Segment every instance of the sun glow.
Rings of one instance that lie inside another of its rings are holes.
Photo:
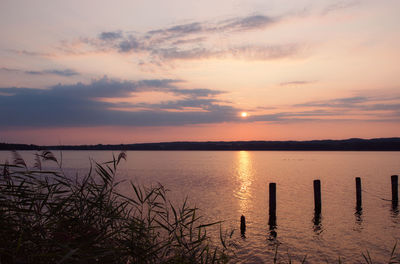
[[[241,112],[240,116],[244,118],[248,116],[248,113],[246,112]]]

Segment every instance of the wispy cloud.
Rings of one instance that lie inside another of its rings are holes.
[[[296,12],[288,12],[273,16],[260,13],[234,17],[228,19],[224,18],[213,20],[192,21],[187,23],[176,24],[168,27],[162,27],[143,32],[126,29],[119,29],[112,31],[102,31],[95,36],[83,36],[77,39],[62,41],[53,53],[22,50],[8,50],[15,53],[31,56],[54,57],[59,53],[73,55],[81,55],[96,52],[116,52],[128,55],[141,53],[143,62],[158,65],[173,60],[193,60],[209,58],[232,58],[244,60],[268,60],[297,55],[296,52],[302,53],[302,48],[308,44],[295,42],[272,44],[265,42],[264,43],[255,41],[253,45],[243,45],[237,39],[229,41],[232,37],[254,31],[262,31],[295,18],[300,19],[310,16],[320,16],[361,5],[362,1],[356,0],[333,0],[321,5],[315,4],[311,6],[301,8]],[[217,41],[221,38],[225,39],[227,44],[222,45]],[[296,49],[286,50],[290,47],[296,47]]]
[[[362,96],[355,96],[353,97],[349,97],[332,99],[328,100],[314,101],[298,104],[294,106],[301,107],[317,107],[336,108],[352,108],[359,107],[361,103],[365,103],[372,100],[370,98]]]
[[[220,58],[231,58],[245,60],[273,60],[297,56],[303,53],[306,49],[305,47],[297,44],[291,44],[287,45],[267,45],[263,46],[259,45],[253,45],[239,46],[222,49],[214,48],[203,48],[205,47],[198,48],[180,49],[176,47],[153,50],[151,54],[156,57],[162,60],[190,60],[197,59]]]
[[[304,111],[298,111],[294,110],[292,111],[281,111],[274,113],[270,114],[266,114],[254,115],[249,117],[249,121],[255,122],[256,121],[268,122],[283,123],[293,123],[304,122],[317,121],[326,120],[327,117],[337,116],[341,114],[334,111],[318,110]],[[337,120],[343,120],[343,118],[337,118]],[[328,120],[332,120],[331,118]]]
[[[194,38],[190,38],[175,40],[177,41],[172,42],[172,45],[176,45],[175,46],[179,45],[200,43],[206,40],[208,38],[204,37],[196,37]]]
[[[315,81],[289,81],[285,82],[282,82],[278,85],[283,86],[299,86],[311,84],[315,83]]]
[[[189,35],[198,34],[202,33],[213,34],[224,32],[239,32],[251,30],[259,30],[277,23],[280,22],[280,18],[275,18],[263,15],[248,15],[250,16],[232,18],[232,19],[223,20],[215,22],[195,22],[183,24],[179,24],[168,28],[164,28],[153,30],[147,32],[147,37],[151,37],[159,39],[168,40],[172,38],[180,38],[185,37]]]
[[[80,73],[76,71],[69,69],[65,69],[63,70],[52,70],[34,71],[25,71],[25,73],[33,75],[55,75],[67,77],[73,76],[80,75]]]
[[[114,40],[122,38],[123,36],[121,31],[114,31],[110,32],[104,32],[100,33],[99,38],[99,39],[104,40]]]
[[[71,69],[57,69],[43,70],[37,71],[39,70],[26,70],[10,68],[2,67],[1,69],[0,67],[0,71],[6,72],[21,73],[31,75],[55,75],[64,77],[68,77],[80,75],[80,73]]]
[[[332,99],[328,100],[314,101],[293,105],[294,108],[309,108],[318,109],[318,111],[326,111],[335,115],[344,117],[352,115],[357,115],[366,120],[393,120],[393,118],[400,120],[400,97],[397,95],[383,97],[377,96],[355,96]]]
[[[357,0],[336,0],[334,1],[333,1],[328,5],[324,7],[321,13],[322,15],[326,15],[330,13],[336,12],[342,10],[350,8],[357,6],[361,4],[361,1]]]
[[[277,23],[281,21],[281,18],[275,18],[263,15],[253,15],[249,16],[236,18],[219,23],[219,30],[238,31],[244,31],[258,29],[263,29],[267,27]]]
[[[243,46],[232,48],[227,52],[234,57],[252,60],[269,60],[280,59],[289,57],[293,57],[301,53],[306,49],[304,46],[297,44],[287,44],[283,45],[273,45],[257,46],[253,45]]]
[[[278,17],[273,17],[257,14],[211,22],[209,21],[198,21],[182,24],[178,24],[170,27],[154,29],[143,33],[119,30],[102,32],[96,37],[89,37],[81,38],[80,41],[85,46],[84,50],[95,50],[105,52],[116,52],[128,55],[131,54],[141,54],[143,63],[148,63],[160,65],[164,62],[183,60],[193,60],[213,58],[231,58],[243,60],[271,60],[295,56],[303,52],[305,45],[298,43],[286,43],[278,44],[256,43],[249,45],[242,44],[235,41],[229,44],[221,45],[216,40],[222,36],[228,39],[236,34],[242,34],[247,31],[260,31],[277,24],[284,20],[284,16]],[[82,54],[77,49],[76,45],[70,45],[67,41],[59,49],[65,52],[71,49],[70,54]]]
[[[31,56],[36,57],[52,57],[54,54],[47,52],[30,51],[26,50],[9,49],[6,51],[13,53],[21,55]]]
[[[5,67],[1,67],[3,68],[0,68],[0,71],[5,72],[20,72],[20,70],[9,68]]]
[[[354,96],[338,98],[327,100],[313,101],[287,106],[275,106],[257,107],[253,113],[245,120],[241,122],[299,123],[300,122],[347,122],[351,121],[364,122],[400,122],[400,99],[399,95],[393,94],[385,96]],[[257,114],[257,111],[268,112],[267,114]]]
[[[175,26],[164,29],[160,29],[152,30],[147,32],[148,36],[157,37],[161,37],[166,38],[174,36],[176,37],[180,37],[183,35],[187,35],[196,33],[209,32],[210,30],[211,29],[206,26],[206,24],[198,22],[194,22],[192,23],[175,25]]]

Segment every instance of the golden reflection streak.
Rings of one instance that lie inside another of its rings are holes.
[[[240,212],[244,213],[249,210],[249,200],[251,197],[251,191],[250,187],[252,183],[253,179],[251,159],[250,153],[247,151],[239,151],[238,154],[238,168],[237,173],[240,186],[239,190],[237,192],[237,197],[239,198],[239,202]]]

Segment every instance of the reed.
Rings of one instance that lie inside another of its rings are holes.
[[[102,164],[92,161],[89,172],[83,176],[69,177],[62,171],[62,163],[49,151],[43,151],[35,154],[35,165],[30,169],[17,152],[13,153],[14,159],[11,164],[5,162],[0,173],[0,264],[17,263],[225,263],[229,260],[232,232],[228,234],[220,230],[220,243],[216,245],[207,233],[207,227],[221,223],[202,224],[197,208],[189,206],[187,200],[178,208],[167,199],[167,192],[162,185],[147,188],[129,183],[132,189],[130,197],[120,193],[117,187],[122,182],[115,182],[117,169],[121,161],[126,159],[126,154],[122,152],[110,161]],[[41,163],[52,162],[59,168],[54,171],[44,170]]]

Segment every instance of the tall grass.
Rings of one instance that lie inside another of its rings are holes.
[[[167,193],[162,185],[146,188],[128,182],[132,189],[132,196],[123,195],[117,188],[121,182],[116,182],[117,168],[121,161],[126,159],[126,154],[122,152],[110,161],[102,164],[93,161],[89,171],[86,175],[73,177],[67,175],[63,172],[61,162],[49,151],[43,151],[35,154],[35,164],[31,169],[16,151],[12,164],[5,163],[0,165],[0,223],[0,263],[153,263],[228,263],[231,245],[226,241],[233,235],[220,231],[220,244],[212,243],[206,227],[219,223],[201,224],[197,208],[190,207],[186,200],[180,208],[175,206],[167,199]],[[53,162],[59,168],[54,171],[44,170],[42,164]]]

